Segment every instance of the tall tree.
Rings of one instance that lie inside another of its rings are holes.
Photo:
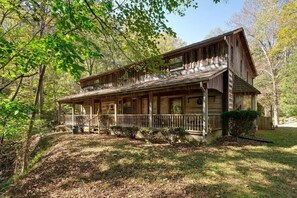
[[[125,49],[129,48],[133,53],[125,57],[132,62],[140,58],[153,56],[159,53],[156,41],[159,35],[164,32],[174,36],[172,29],[166,25],[166,13],[174,13],[182,16],[186,8],[191,7],[197,7],[197,3],[192,0],[173,0],[169,1],[157,0],[136,0],[126,1],[106,0],[108,1],[80,0],[65,1],[57,0],[43,0],[39,1],[31,0],[2,0],[0,3],[1,12],[0,19],[0,57],[1,83],[0,90],[11,96],[13,90],[12,86],[20,79],[20,84],[24,78],[39,73],[38,77],[29,78],[34,86],[35,95],[30,100],[35,109],[38,109],[38,104],[42,104],[42,89],[46,73],[51,70],[67,72],[77,79],[85,68],[86,62],[90,61],[89,65],[90,73],[93,73],[92,68],[93,66],[92,59],[97,57],[101,58],[103,54],[101,48],[100,43],[105,42],[106,47],[115,46],[125,55]],[[30,140],[32,135],[32,130],[34,125],[36,112],[34,111],[31,115],[25,146],[24,165],[24,169],[26,169],[28,162]],[[94,38],[103,42],[99,43],[95,42]],[[112,48],[108,51],[112,52]]]
[[[262,1],[252,0],[245,1],[241,12],[234,15],[229,23],[233,26],[244,28],[246,32],[251,45],[252,54],[255,59],[257,69],[260,75],[257,79],[256,84],[262,84],[258,87],[264,94],[260,98],[264,103],[268,104],[271,102],[266,100],[272,97],[274,119],[274,123],[277,127],[279,116],[279,94],[280,72],[284,65],[285,56],[284,52],[272,55],[273,49],[277,42],[277,37],[279,22],[277,19],[280,15],[280,11],[283,3],[277,0],[266,0]]]

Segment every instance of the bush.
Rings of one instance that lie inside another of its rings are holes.
[[[133,127],[125,127],[121,128],[123,129],[123,134],[124,132],[125,136],[131,139],[135,139],[136,137],[136,135],[139,130],[139,128],[135,126],[131,126]]]
[[[114,125],[115,126],[111,126],[110,128],[117,137],[123,137],[124,135],[123,131],[123,127],[122,126]]]
[[[140,131],[143,136],[144,136],[145,140],[152,143],[152,142],[156,140],[156,136],[158,132],[158,130],[154,128],[141,128]]]
[[[254,135],[255,133],[255,129],[254,122],[259,115],[260,114],[256,111],[250,110],[243,110],[239,111],[230,111],[222,113],[221,116],[224,129],[222,130],[229,130],[231,134],[237,137],[242,134],[247,135]]]
[[[172,145],[176,144],[179,141],[184,141],[185,139],[186,132],[184,128],[162,128],[160,131],[164,137],[167,142]]]
[[[102,125],[103,126],[103,130],[108,134],[109,134],[109,126],[112,119],[109,115],[100,115],[99,117],[100,129]]]

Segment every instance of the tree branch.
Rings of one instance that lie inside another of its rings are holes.
[[[35,72],[35,73],[27,75],[22,74],[10,81],[5,83],[6,84],[1,85],[0,90],[1,91],[6,88],[6,87],[10,85],[17,80],[21,78],[30,77],[31,77],[37,74],[39,72]]]

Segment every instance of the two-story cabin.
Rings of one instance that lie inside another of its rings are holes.
[[[256,70],[243,29],[242,28],[171,51],[162,55],[167,65],[167,71],[170,75],[158,74],[151,74],[135,69],[137,65],[130,65],[114,70],[80,79],[81,93],[63,97],[58,100],[60,109],[62,103],[72,104],[72,115],[60,115],[60,123],[68,125],[77,125],[79,121],[96,129],[98,115],[109,114],[112,118],[112,124],[125,126],[134,125],[142,127],[152,127],[156,128],[169,127],[184,127],[189,133],[198,134],[203,134],[203,138],[209,132],[221,129],[220,114],[225,111],[236,109],[256,109],[256,95],[260,93],[253,85],[253,80],[257,75]]]

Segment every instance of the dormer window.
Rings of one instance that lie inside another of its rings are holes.
[[[170,71],[179,70],[179,69],[183,69],[183,57],[182,55],[180,56],[169,59],[169,67]]]

